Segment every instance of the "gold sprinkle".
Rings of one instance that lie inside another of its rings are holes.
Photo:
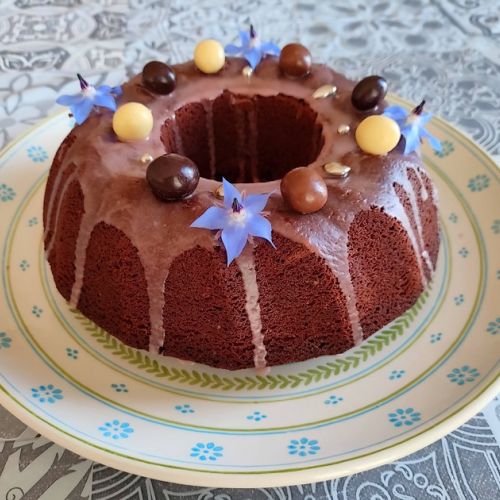
[[[313,99],[321,99],[333,96],[335,95],[337,91],[337,87],[333,85],[329,84],[325,84],[316,89],[312,95]]]
[[[242,75],[248,78],[249,78],[252,76],[253,72],[253,70],[251,66],[245,66],[242,71]]]
[[[345,135],[349,133],[350,131],[350,126],[347,124],[340,124],[337,129],[338,134],[341,135]]]
[[[223,186],[222,184],[218,186],[218,187],[215,191],[215,196],[220,199],[223,199],[224,197],[224,193]]]
[[[346,177],[350,174],[351,167],[342,164],[337,162],[330,162],[325,164],[323,168],[327,174],[333,177],[342,178]]]
[[[140,160],[142,164],[146,165],[152,162],[153,160],[152,154],[146,153],[145,154],[144,153],[140,159]]]

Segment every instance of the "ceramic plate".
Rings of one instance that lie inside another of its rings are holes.
[[[443,141],[443,151],[438,156],[425,147],[422,156],[439,190],[442,237],[437,273],[430,288],[423,293],[414,307],[363,344],[342,355],[321,358],[273,369],[268,376],[259,376],[252,370],[230,372],[153,356],[124,346],[66,304],[56,291],[42,251],[42,201],[48,170],[57,147],[72,125],[66,114],[60,114],[39,125],[4,151],[0,158],[0,242],[1,260],[0,313],[0,402],[20,419],[50,439],[86,457],[129,472],[180,483],[225,487],[275,486],[310,482],[350,474],[407,455],[451,431],[482,408],[498,389],[500,338],[500,195],[498,171],[493,161],[468,139],[440,119],[434,119],[430,130]]]

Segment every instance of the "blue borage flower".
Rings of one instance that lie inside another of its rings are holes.
[[[225,45],[225,54],[234,56],[237,55],[242,55],[254,70],[265,55],[270,55],[279,56],[280,52],[280,48],[275,44],[271,42],[263,42],[261,43],[254,29],[253,25],[250,25],[249,32],[244,31],[240,31],[239,34],[241,46],[231,44]]]
[[[209,208],[191,224],[191,227],[215,230],[221,230],[220,236],[227,253],[227,266],[241,254],[249,238],[253,236],[266,239],[273,245],[271,233],[271,223],[261,215],[271,194],[258,194],[246,196],[238,191],[239,190],[223,177],[224,207],[213,206]]]
[[[437,152],[441,152],[442,149],[440,141],[433,136],[424,128],[431,118],[432,114],[422,112],[426,101],[424,100],[409,113],[403,107],[394,105],[385,109],[383,115],[395,120],[399,125],[401,132],[405,139],[405,145],[404,154],[408,154],[417,150],[421,142],[425,139],[427,139],[432,148]]]
[[[82,124],[89,116],[94,106],[100,106],[115,111],[116,109],[116,103],[115,98],[123,94],[121,87],[111,87],[107,85],[102,85],[97,88],[91,85],[79,74],[77,74],[81,86],[81,90],[78,94],[72,95],[62,95],[56,101],[58,104],[69,107],[77,124]]]

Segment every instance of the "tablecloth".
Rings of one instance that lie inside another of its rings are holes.
[[[464,130],[493,155],[500,155],[500,2],[496,0],[315,1],[257,0],[210,1],[162,0],[0,0],[0,148],[56,109],[55,100],[58,95],[75,92],[75,72],[82,72],[93,83],[117,84],[140,70],[146,61],[156,59],[177,62],[190,58],[196,42],[208,36],[227,42],[236,40],[238,30],[252,22],[265,39],[272,38],[282,44],[296,39],[309,47],[315,60],[323,61],[354,79],[376,72],[386,77],[393,91],[413,101],[427,99],[429,108]],[[251,490],[234,490],[183,486],[130,475],[87,460],[46,440],[0,407],[0,499],[200,499],[425,499],[429,498],[488,499],[500,498],[500,398],[496,399],[480,414],[443,439],[395,463],[348,477],[305,486]]]

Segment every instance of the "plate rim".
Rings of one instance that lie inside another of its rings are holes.
[[[152,464],[145,460],[128,458],[94,444],[87,443],[68,432],[55,426],[31,410],[22,403],[0,382],[0,404],[23,422],[58,445],[89,459],[126,472],[161,480],[196,486],[225,487],[236,488],[273,487],[302,484],[345,476],[373,468],[398,459],[414,452],[432,443],[457,428],[481,410],[500,390],[500,374],[494,375],[486,385],[472,395],[469,400],[436,423],[399,443],[332,464],[303,467],[297,470],[246,472],[191,471],[169,465]],[[468,134],[440,117],[433,117],[442,127],[461,136],[463,140],[470,143],[476,151],[482,154],[490,165],[494,167],[491,171],[496,177],[500,170],[495,159],[471,138]],[[18,136],[0,151],[2,157],[37,130],[66,114],[63,110],[48,116]],[[410,102],[394,95],[389,95],[389,100],[397,101],[407,106],[412,106]]]

